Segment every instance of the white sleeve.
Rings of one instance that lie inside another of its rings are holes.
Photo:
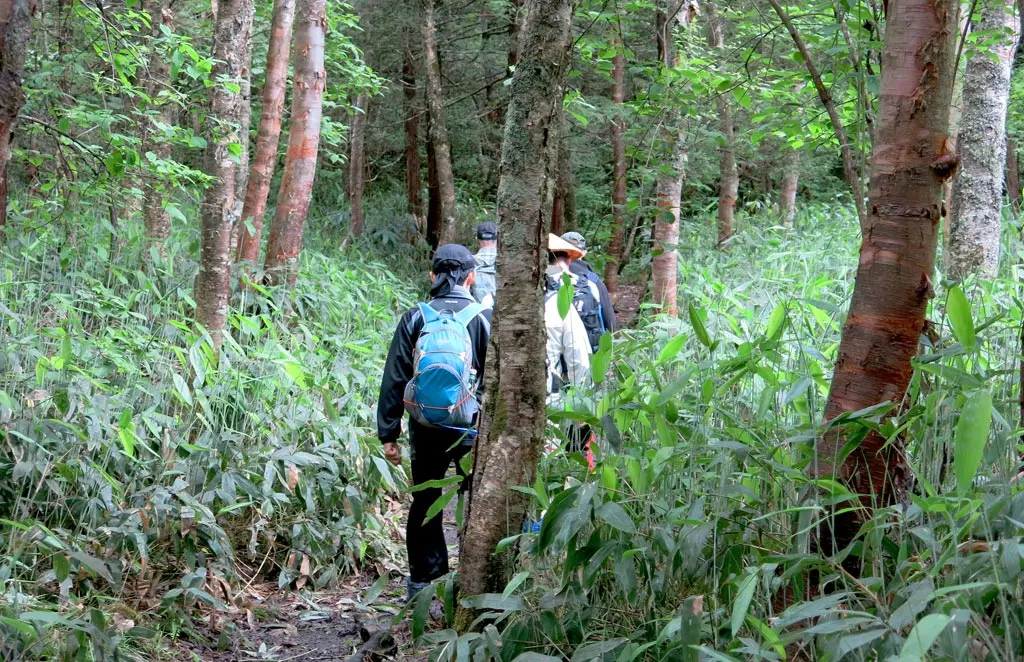
[[[552,374],[558,375],[560,368],[560,359],[563,349],[563,321],[558,314],[555,296],[546,301],[544,310],[546,335],[547,339],[546,346],[546,359],[547,375],[546,388],[551,389]]]
[[[561,355],[564,359],[567,369],[569,383],[573,385],[582,385],[590,382],[590,341],[585,327],[578,313],[574,307],[570,307],[569,313],[562,322],[562,330]]]

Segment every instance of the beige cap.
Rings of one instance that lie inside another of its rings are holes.
[[[585,256],[586,252],[569,242],[554,234],[549,234],[548,249],[550,252],[561,253],[568,253],[575,259],[579,259]]]

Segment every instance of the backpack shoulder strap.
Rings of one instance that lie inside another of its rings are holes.
[[[475,302],[473,302],[454,314],[453,316],[455,320],[465,327],[469,325],[472,320],[486,309],[485,305]]]
[[[440,317],[440,313],[428,304],[422,302],[418,304],[419,310],[425,324],[438,320]]]

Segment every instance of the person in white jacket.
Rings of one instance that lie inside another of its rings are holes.
[[[545,323],[547,339],[546,355],[547,359],[549,401],[556,401],[565,386],[581,386],[589,383],[591,347],[586,328],[575,307],[570,305],[564,319],[558,308],[558,291],[563,281],[563,275],[567,275],[575,288],[577,277],[569,271],[569,265],[574,255],[581,253],[575,246],[551,233],[549,237],[549,263],[546,273],[548,284],[545,300]]]

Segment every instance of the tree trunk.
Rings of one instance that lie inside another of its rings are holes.
[[[613,156],[613,190],[612,194],[613,224],[612,237],[609,245],[604,280],[612,302],[617,302],[619,291],[618,286],[619,266],[622,260],[625,219],[625,210],[627,201],[625,149],[624,142],[624,119],[622,115],[622,107],[624,99],[624,64],[623,45],[616,39],[614,46],[616,53],[613,59],[613,86],[612,90],[613,116],[611,126],[611,136]]]
[[[1007,136],[1006,145],[1006,187],[1009,200],[1015,213],[1021,212],[1023,202],[1019,169],[1018,164],[1018,156],[1016,142],[1012,137]]]
[[[826,420],[884,402],[901,403],[912,375],[912,366],[932,290],[943,181],[951,174],[944,149],[948,137],[949,103],[953,82],[958,0],[901,0],[889,5],[869,194],[869,215],[862,229],[862,245],[850,311],[843,330],[836,367],[824,415]],[[848,439],[841,431],[826,434],[819,440],[813,472],[819,475],[835,474],[849,482],[854,492],[863,496],[864,511],[837,518],[823,551],[844,547],[852,540],[873,503],[888,504],[904,501],[911,479],[900,436],[888,443],[878,432],[871,432],[838,468],[834,460]]]
[[[227,145],[237,140],[237,134],[224,131],[224,127],[237,126],[238,96],[219,83],[211,89],[211,99],[207,155],[207,172],[215,181],[204,195],[201,207],[200,265],[195,284],[196,320],[209,334],[216,352],[220,350],[229,305],[230,285],[232,214],[235,179],[235,164]],[[215,80],[237,80],[243,73],[244,48],[236,41],[246,35],[245,22],[251,21],[252,7],[251,0],[221,0],[218,10],[214,41],[214,67],[210,77]]]
[[[364,93],[357,97],[351,126],[350,141],[349,173],[350,185],[351,234],[353,238],[361,237],[364,221],[362,200],[364,191],[365,155],[365,129],[366,125],[369,99],[368,95]]]
[[[162,251],[164,242],[170,235],[171,219],[164,207],[165,195],[163,182],[157,180],[146,187],[144,199],[144,224],[147,243]],[[155,102],[158,110],[157,121],[173,127],[175,118],[175,104],[168,98],[160,98],[162,92],[168,89],[170,82],[170,63],[166,55],[151,44],[151,55],[149,61],[149,72],[150,76],[147,87],[148,96]],[[173,19],[170,9],[171,4],[170,0],[158,0],[147,8],[151,16],[152,36],[154,40],[162,37],[161,25],[170,27]],[[144,152],[152,152],[161,162],[171,158],[171,144],[164,139],[154,127],[147,127],[145,134],[145,143]]]
[[[456,238],[456,228],[455,189],[449,138],[446,123],[440,66],[438,57],[434,16],[434,0],[421,0],[424,11],[423,36],[424,44],[424,61],[426,69],[426,94],[428,111],[430,115],[429,136],[433,147],[439,194],[441,224],[439,244],[453,243]]]
[[[257,136],[255,152],[249,177],[241,217],[237,260],[255,264],[258,260],[262,236],[267,199],[277,161],[278,151],[286,89],[288,60],[295,10],[295,0],[275,0],[266,63],[265,81],[262,93],[262,107]]]
[[[949,276],[959,279],[978,271],[990,278],[996,274],[999,259],[1003,178],[1006,162],[1005,130],[1012,62],[1019,25],[1014,0],[989,0],[982,5],[979,30],[1000,34],[1006,31],[1014,35],[976,53],[968,61],[964,77],[963,109],[957,143],[961,160],[958,174],[953,185],[949,250],[947,263]]]
[[[547,248],[543,239],[552,192],[547,187],[557,142],[546,139],[561,111],[564,81],[571,41],[571,0],[528,0],[522,54],[513,79],[502,150],[501,179],[498,196],[499,233],[502,243],[497,264],[499,283],[487,368],[490,386],[475,453],[472,490],[460,558],[460,586],[462,595],[468,596],[500,590],[512,574],[512,554],[494,554],[499,540],[521,531],[528,499],[512,488],[532,484],[543,445],[546,422],[544,359],[545,336],[540,292],[544,274],[542,260]],[[464,630],[473,615],[461,610],[458,622]]]
[[[792,229],[794,220],[796,207],[796,198],[799,178],[800,160],[800,154],[798,150],[787,147],[783,167],[783,176],[778,205],[781,223],[786,229]]]
[[[0,220],[6,224],[8,178],[8,166],[11,159],[11,142],[16,121],[26,99],[22,84],[22,74],[31,31],[32,3],[28,0],[12,0],[9,5],[6,1],[7,16],[0,16],[0,211]]]
[[[569,217],[575,215],[574,187],[571,157],[569,124],[567,115],[563,110],[559,115],[556,129],[557,133],[558,149],[553,202],[551,215],[550,232],[557,235],[567,232],[569,226],[575,226],[575,219]],[[572,198],[571,208],[568,202]]]
[[[416,103],[416,66],[413,54],[410,35],[407,33],[403,57],[402,83],[404,95],[405,162],[406,168],[407,202],[408,212],[415,218],[418,228],[423,222],[423,215],[421,169],[421,162],[419,148],[418,128],[420,111]]]
[[[294,73],[289,141],[283,175],[274,218],[271,227],[264,267],[270,284],[286,284],[292,288],[296,281],[304,227],[308,214],[316,168],[322,115],[323,93],[326,86],[325,56],[326,0],[302,0],[296,4],[295,43],[293,53]]]
[[[733,233],[734,212],[738,191],[739,176],[733,148],[734,136],[732,111],[727,94],[719,92],[716,100],[719,116],[719,129],[722,136],[719,151],[719,183],[717,225],[717,247],[723,247]],[[708,43],[711,48],[724,51],[723,27],[714,2],[708,2],[706,6],[708,31]]]
[[[669,156],[669,168],[659,174],[655,183],[656,215],[653,234],[652,290],[653,302],[661,307],[660,313],[676,316],[678,312],[678,247],[681,195],[688,155],[684,136],[675,125],[680,121],[679,113],[674,111],[670,99],[667,104],[669,108],[661,135],[664,150]],[[670,80],[669,70],[679,65],[678,55],[675,51],[672,26],[675,21],[686,27],[696,14],[696,5],[690,0],[685,0],[681,3],[659,0],[655,18],[655,30],[660,62],[663,68],[662,76],[665,81]]]
[[[426,232],[427,243],[434,249],[438,247],[440,240],[442,222],[440,192],[438,181],[436,156],[431,143],[428,139],[427,142],[428,176],[428,202]],[[429,118],[428,120],[428,134],[429,132]]]
[[[237,138],[240,149],[235,170],[235,196],[232,207],[232,230],[230,247],[238,246],[243,220],[244,198],[250,173],[249,166],[251,115],[251,74],[252,48],[252,33],[254,14],[253,4],[249,3],[247,16],[243,20],[242,33],[236,37],[242,45],[242,68],[239,81],[240,91],[236,98],[236,119],[238,126]]]

